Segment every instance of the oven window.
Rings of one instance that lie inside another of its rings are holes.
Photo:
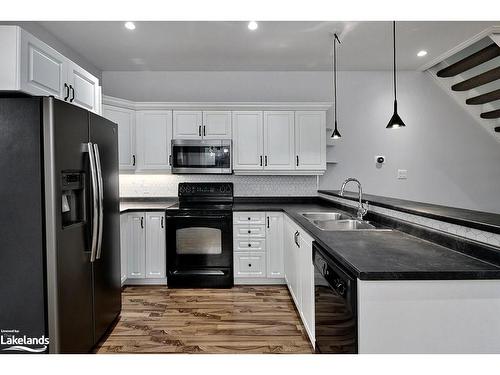
[[[194,146],[174,145],[173,150],[173,155],[174,167],[179,168],[230,168],[230,146]]]
[[[221,229],[204,227],[189,227],[189,228],[176,229],[176,253],[180,255],[197,254],[205,254],[209,255],[220,254],[222,253],[222,233]]]

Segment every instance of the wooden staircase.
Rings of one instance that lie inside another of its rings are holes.
[[[500,34],[491,34],[476,41],[460,51],[456,52],[428,70],[446,91],[450,94],[464,107],[489,131],[500,141]]]

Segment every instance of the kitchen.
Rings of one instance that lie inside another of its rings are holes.
[[[0,316],[3,353],[98,354],[114,353],[293,354],[496,354],[500,353],[500,207],[497,197],[500,172],[500,115],[499,111],[500,21],[128,21],[124,17],[114,21],[0,21],[0,100],[2,201],[0,244],[3,306]]]

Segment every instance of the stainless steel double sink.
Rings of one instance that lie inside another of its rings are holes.
[[[367,221],[355,219],[348,215],[340,212],[308,212],[300,214],[304,217],[319,229],[327,231],[349,231],[360,230],[389,231],[392,229],[378,227],[372,223]]]

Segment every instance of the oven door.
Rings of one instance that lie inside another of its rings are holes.
[[[315,295],[315,349],[316,353],[347,354],[353,354],[357,353],[357,335],[356,280],[349,276],[342,270],[331,263],[326,261],[316,248],[313,253],[314,271]]]
[[[180,174],[185,173],[214,174],[232,174],[231,155],[231,140],[172,140],[172,173]]]
[[[212,269],[222,268],[227,269],[232,268],[233,259],[232,248],[232,217],[230,213],[204,215],[196,214],[182,213],[167,218],[167,267],[170,273],[188,270],[201,270],[208,273]]]

